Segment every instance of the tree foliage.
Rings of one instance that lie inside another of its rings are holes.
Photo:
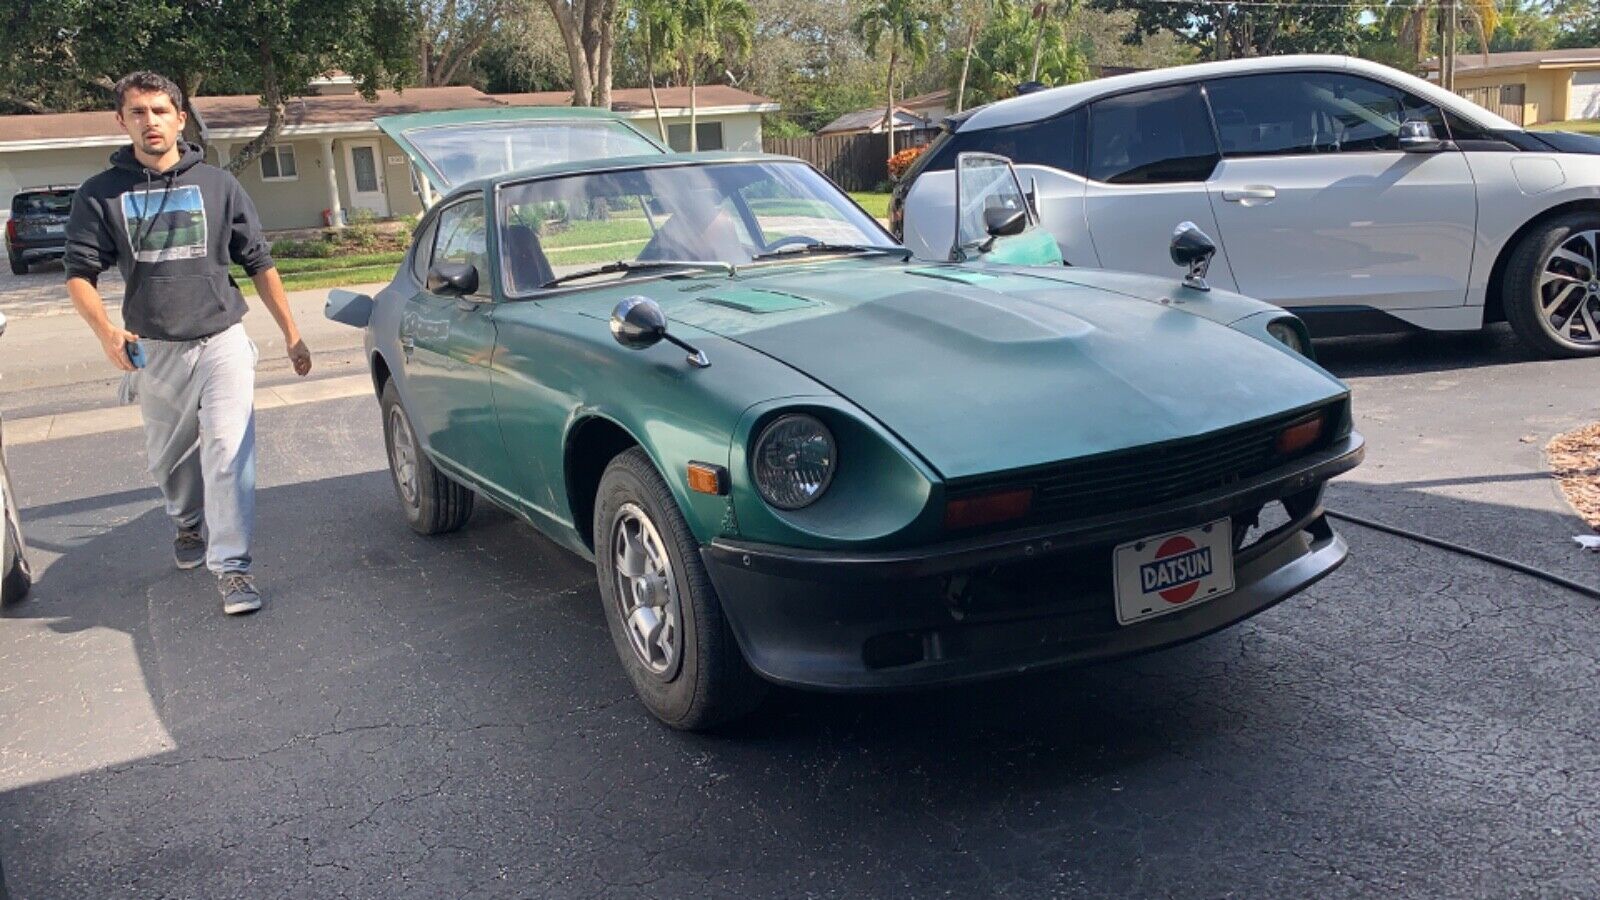
[[[1324,0],[1286,0],[1279,4],[1242,3],[1171,0],[1094,0],[1095,6],[1103,10],[1129,10],[1135,15],[1126,39],[1136,44],[1152,34],[1172,34],[1195,47],[1206,60],[1291,53],[1329,52],[1350,54],[1357,48],[1359,31],[1359,10],[1354,6],[1331,4]]]
[[[502,29],[528,20],[534,11],[534,0],[412,0],[413,12],[418,30],[419,55],[417,71],[419,82],[426,86],[450,85],[468,74],[475,59]]]
[[[927,61],[931,53],[934,26],[940,19],[940,12],[931,0],[869,0],[852,22],[851,31],[863,42],[869,54],[877,54],[881,48],[887,52],[885,99],[885,130],[889,158],[895,153],[894,111],[896,70],[901,62],[908,62],[914,67]]]
[[[1040,48],[1037,80],[1050,85],[1060,85],[1084,80],[1089,77],[1088,64],[1082,52],[1067,40],[1064,24],[1056,18],[1034,19],[1031,8],[1013,0],[997,0],[994,10],[976,41],[968,83],[968,106],[974,106],[1015,95],[1017,86],[1029,80],[1036,42]],[[1044,35],[1039,43],[1041,27]]]

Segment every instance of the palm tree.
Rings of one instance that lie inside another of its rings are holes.
[[[1385,17],[1387,25],[1399,34],[1402,45],[1414,51],[1419,65],[1428,56],[1430,32],[1442,31],[1446,9],[1454,8],[1458,16],[1467,20],[1475,30],[1486,58],[1488,53],[1490,38],[1498,26],[1500,17],[1494,0],[1416,0],[1416,2],[1397,3],[1388,7]],[[1441,40],[1439,57],[1440,69],[1440,85],[1454,90],[1454,51]]]
[[[655,78],[659,59],[664,56],[670,58],[678,52],[684,39],[683,22],[671,0],[632,0],[633,25],[643,44],[648,83],[654,112],[662,142],[667,143],[669,138],[660,103]]]
[[[1047,29],[1047,18],[1053,11],[1059,11],[1065,18],[1070,16],[1074,6],[1074,0],[1040,0],[1034,6],[1032,14],[1038,25],[1035,35],[1031,66],[1028,81],[1037,81],[1041,55],[1044,39]]]
[[[750,51],[753,40],[754,14],[746,0],[680,0],[675,4],[668,0],[668,5],[676,5],[681,14],[683,33],[679,51],[690,89],[690,150],[698,151],[697,106],[696,90],[701,62],[742,57]]]
[[[929,0],[870,0],[852,23],[851,30],[865,45],[869,53],[876,55],[880,44],[887,42],[889,54],[886,85],[885,129],[887,134],[889,158],[895,154],[894,120],[894,88],[896,68],[903,57],[914,65],[926,62],[929,54],[929,32],[938,18]]]
[[[956,92],[954,111],[961,112],[964,108],[966,92],[972,57],[978,32],[982,29],[992,12],[996,0],[966,0],[958,5],[956,11],[958,18],[964,20],[967,28],[960,75]]]

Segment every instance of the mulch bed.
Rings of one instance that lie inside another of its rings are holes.
[[[1600,531],[1600,422],[1557,436],[1548,444],[1546,451],[1553,475],[1557,478],[1568,501],[1593,530]]]

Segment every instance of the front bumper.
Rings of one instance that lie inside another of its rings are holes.
[[[1364,454],[1364,440],[1353,432],[1338,443],[1259,477],[1161,507],[909,550],[867,554],[805,550],[720,540],[702,548],[702,556],[745,657],[757,672],[777,683],[834,690],[875,690],[954,683],[1055,666],[1093,662],[1159,649],[1199,638],[1262,611],[1318,581],[1345,561],[1348,546],[1332,531],[1321,505],[1325,481],[1358,465]],[[1235,553],[1235,591],[1194,607],[1128,626],[1117,624],[1112,593],[1112,548],[1123,542],[1228,517],[1248,517],[1272,501],[1282,501],[1287,520]]]

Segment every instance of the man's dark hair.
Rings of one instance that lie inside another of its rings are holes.
[[[181,111],[183,107],[183,93],[175,82],[158,73],[147,71],[137,71],[128,74],[117,81],[113,88],[119,113],[124,107],[126,94],[131,90],[137,90],[143,92],[160,92],[166,94],[173,104],[174,108]]]

